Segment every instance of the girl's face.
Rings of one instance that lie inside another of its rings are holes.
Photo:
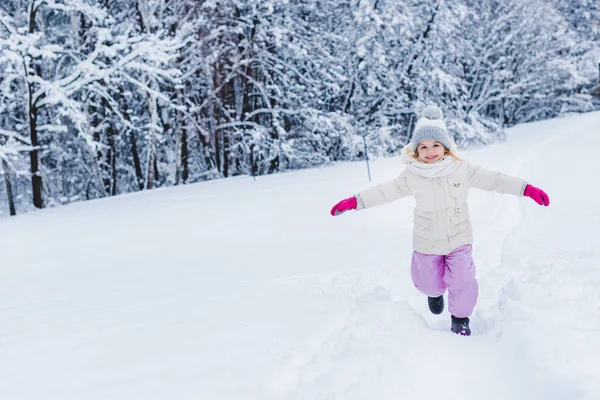
[[[440,160],[444,157],[445,153],[445,147],[439,142],[432,140],[425,140],[420,142],[417,148],[417,152],[418,158],[421,162],[428,163],[434,163]]]

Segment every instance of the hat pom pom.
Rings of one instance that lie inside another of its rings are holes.
[[[443,115],[442,110],[438,107],[434,105],[430,105],[426,107],[422,110],[421,117],[433,120],[439,120],[443,119]]]

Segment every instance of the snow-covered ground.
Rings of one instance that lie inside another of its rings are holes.
[[[413,289],[409,274],[413,199],[405,199],[386,206],[333,218],[327,212],[336,201],[372,184],[395,177],[402,168],[398,157],[372,163],[373,183],[368,182],[363,162],[257,178],[242,177],[129,195],[46,210],[0,221],[0,398],[8,400],[185,399],[461,399],[596,400],[600,398],[600,166],[600,112],[514,127],[507,142],[460,154],[474,163],[522,177],[550,194],[552,205],[546,209],[527,199],[472,190],[469,199],[475,234],[474,252],[480,283],[480,299],[472,319],[473,336],[466,338],[449,333],[449,315],[433,316],[428,312],[425,297]]]

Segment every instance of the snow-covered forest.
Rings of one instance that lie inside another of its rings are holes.
[[[82,200],[244,174],[260,175],[365,157],[365,144],[371,157],[397,154],[409,137],[418,112],[426,104],[436,102],[442,107],[450,130],[460,147],[502,139],[503,127],[597,108],[600,49],[600,3],[594,0],[339,0],[2,0],[0,7],[0,155],[1,161],[0,212],[5,215]]]

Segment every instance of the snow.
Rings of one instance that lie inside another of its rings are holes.
[[[474,254],[480,283],[480,298],[472,319],[473,336],[466,338],[449,333],[449,313],[435,316],[428,312],[425,297],[412,287],[409,274],[413,199],[405,199],[385,206],[332,218],[327,212],[335,202],[377,182],[395,177],[402,167],[398,158],[377,160],[370,165],[374,182],[368,182],[365,163],[348,163],[257,178],[241,177],[74,204],[1,220],[2,261],[0,268],[0,391],[3,399],[19,400],[174,399],[514,399],[598,399],[600,376],[596,365],[600,354],[600,204],[597,153],[600,143],[600,112],[581,115],[517,126],[509,130],[507,142],[460,153],[472,162],[522,177],[550,194],[551,206],[544,208],[527,199],[472,190],[469,199],[475,234]]]

